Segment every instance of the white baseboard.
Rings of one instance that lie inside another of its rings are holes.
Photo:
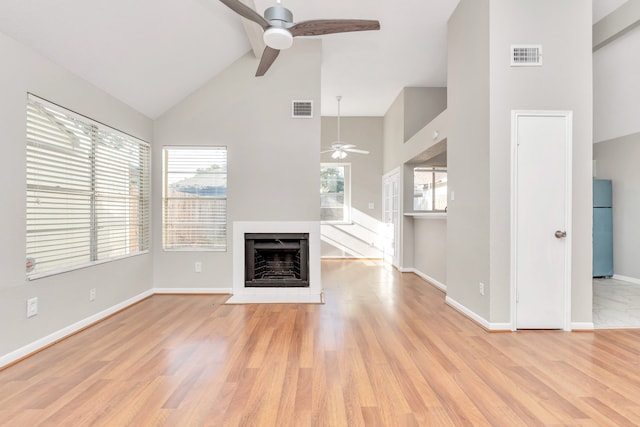
[[[233,292],[232,288],[154,288],[153,291],[154,294],[232,294]]]
[[[446,293],[447,289],[447,286],[441,282],[422,272],[414,268],[404,268],[400,271],[403,272],[410,272],[415,274],[422,278],[426,281],[433,285],[437,288]]]
[[[640,279],[621,275],[615,274],[611,277],[614,279],[628,282],[636,284],[640,284]]]
[[[89,326],[111,315],[136,303],[154,294],[153,290],[149,290],[95,314],[70,325],[59,330],[35,341],[7,354],[0,356],[0,368],[5,366],[40,350]]]
[[[0,368],[15,362],[79,331],[110,316],[111,315],[155,294],[232,294],[233,288],[153,288],[120,303],[59,330],[0,357]],[[278,298],[274,296],[260,295],[258,301],[251,295],[243,295],[233,296],[226,302],[239,304],[259,302],[268,303],[323,303],[323,292],[318,294],[298,295],[288,295]]]
[[[490,322],[485,319],[458,302],[447,296],[445,299],[446,303],[486,329],[490,331],[512,331],[512,327],[510,323],[502,323]]]
[[[594,323],[592,322],[572,322],[571,325],[571,330],[573,331],[577,331],[594,330],[595,328]]]

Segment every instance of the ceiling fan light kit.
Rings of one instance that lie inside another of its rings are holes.
[[[287,24],[293,21],[293,14],[283,6],[277,5],[266,9],[264,13],[264,18],[272,25],[264,31],[263,38],[266,45],[274,49],[281,50],[287,49],[291,47],[293,43],[293,36],[287,28]]]
[[[338,149],[334,151],[331,156],[334,159],[341,160],[347,157],[347,153],[344,151],[340,149]]]
[[[376,20],[344,19],[324,19],[304,21],[297,23],[293,23],[293,15],[291,11],[283,6],[279,5],[267,8],[262,16],[239,0],[219,0],[225,5],[241,16],[260,25],[264,29],[263,40],[267,46],[262,55],[257,71],[256,76],[263,76],[279,55],[280,50],[288,49],[292,46],[294,37],[303,36],[315,36],[329,34],[359,31],[380,30],[380,23]]]
[[[287,49],[291,47],[293,43],[293,37],[289,31],[284,28],[274,27],[270,27],[265,31],[263,35],[263,39],[266,45],[273,49],[282,50]]]

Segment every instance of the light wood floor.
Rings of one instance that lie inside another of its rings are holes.
[[[402,425],[499,426],[544,425],[619,426],[640,424],[640,330],[627,330],[574,333],[547,332],[488,333],[445,304],[443,294],[414,275],[398,273],[375,262],[331,260],[322,263],[326,305],[224,305],[225,296],[154,296],[0,373],[0,426],[152,426],[249,425],[264,426],[389,426]]]

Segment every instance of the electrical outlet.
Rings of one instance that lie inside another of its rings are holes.
[[[39,298],[35,297],[27,300],[27,318],[32,317],[38,314],[38,299]]]
[[[195,262],[195,272],[197,273],[201,273],[202,271],[202,262]]]
[[[480,295],[484,296],[485,294],[485,284],[481,282],[479,284],[479,289]]]
[[[90,291],[89,295],[89,299],[90,301],[94,301],[96,298],[96,288],[91,288]]]

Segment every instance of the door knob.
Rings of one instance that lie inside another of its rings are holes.
[[[555,237],[558,238],[565,238],[567,235],[566,231],[561,231],[559,230],[555,232]]]

